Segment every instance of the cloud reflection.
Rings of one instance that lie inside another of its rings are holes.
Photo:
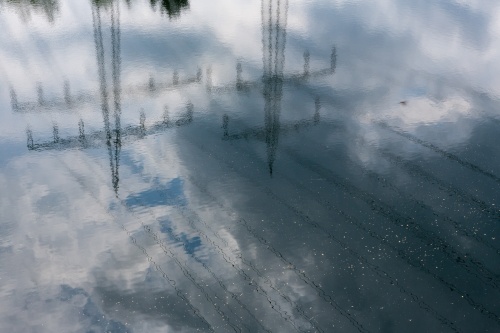
[[[109,3],[107,9],[77,2],[61,7],[61,21],[77,12],[69,41],[43,27],[36,28],[26,50],[0,47],[5,77],[0,101],[5,119],[1,140],[26,141],[30,152],[1,163],[0,184],[10,192],[1,194],[2,232],[0,256],[8,261],[9,270],[1,270],[3,294],[11,297],[1,310],[3,330],[16,332],[24,322],[41,331],[44,319],[59,314],[53,323],[72,331],[85,330],[149,331],[162,330],[264,331],[273,332],[337,330],[351,332],[446,330],[450,331],[491,330],[498,326],[498,282],[497,199],[498,152],[490,148],[496,125],[483,122],[496,105],[496,80],[489,73],[496,68],[496,3],[486,2],[485,7],[465,6],[450,1],[441,4],[388,1],[364,6],[352,1],[305,3],[278,1],[235,3],[221,0],[214,3],[193,2],[179,20],[159,21],[150,7],[163,8],[173,18],[188,2],[151,2],[144,6]],[[3,11],[9,31],[19,30],[4,45],[24,44],[29,32]],[[33,52],[45,39],[53,42],[46,53]],[[238,15],[239,5],[250,12]],[[85,67],[78,76],[72,67]],[[42,319],[29,321],[35,312]],[[45,310],[42,304],[57,304]],[[54,31],[62,29],[55,20]]]

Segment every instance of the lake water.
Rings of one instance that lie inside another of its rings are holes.
[[[273,0],[132,0],[124,1],[0,0],[0,332],[500,332],[500,119],[500,5],[499,1],[448,0],[439,1]]]

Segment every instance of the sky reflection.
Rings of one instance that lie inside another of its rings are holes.
[[[498,136],[498,72],[500,5],[492,1],[378,1],[187,1],[0,1],[0,108],[0,258],[1,332],[75,332],[241,332],[495,332],[500,324],[499,208],[500,152],[493,144]]]

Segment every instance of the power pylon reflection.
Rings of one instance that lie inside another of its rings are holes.
[[[263,63],[264,71],[263,75],[264,87],[263,91],[265,103],[265,126],[268,166],[270,175],[272,175],[280,131],[280,122],[281,104],[283,84],[283,72],[285,59],[286,29],[288,9],[288,0],[283,1],[277,0],[262,0]],[[266,11],[265,2],[269,3]]]
[[[118,195],[119,185],[119,169],[121,148],[124,141],[137,140],[173,127],[183,126],[189,124],[193,121],[193,105],[188,103],[186,112],[173,122],[166,112],[163,120],[146,127],[145,120],[145,113],[141,111],[139,125],[122,128],[121,123],[121,97],[122,93],[121,80],[121,47],[120,10],[118,1],[110,1],[105,4],[109,6],[111,23],[111,74],[112,90],[108,86],[108,79],[106,75],[106,58],[103,35],[101,6],[99,2],[92,1],[92,9],[93,32],[98,72],[100,108],[103,121],[103,129],[86,133],[84,121],[80,119],[78,126],[79,131],[78,135],[61,138],[57,124],[53,124],[53,140],[48,142],[34,143],[32,130],[27,129],[27,146],[29,150],[59,150],[77,148],[93,148],[106,146],[108,152],[111,174],[111,180],[114,191]],[[50,110],[46,103],[41,85],[38,85],[38,104]],[[69,92],[69,83],[64,84],[64,99],[67,104],[74,102]],[[11,98],[13,107],[20,108],[15,91],[11,89]],[[150,81],[149,90],[156,90],[158,86]],[[178,77],[172,84],[177,87],[180,83]],[[202,80],[198,72],[196,82]],[[183,83],[195,82],[195,80],[188,80]]]
[[[315,110],[313,118],[282,124],[280,120],[283,89],[283,83],[306,81],[312,78],[333,74],[336,66],[336,48],[332,48],[330,68],[310,72],[310,55],[307,50],[304,54],[304,68],[301,74],[284,75],[287,18],[288,14],[288,0],[262,0],[261,14],[262,18],[263,80],[264,113],[264,127],[250,128],[237,134],[229,134],[229,117],[226,113],[223,117],[223,139],[228,140],[235,140],[253,138],[263,140],[266,144],[267,163],[269,172],[272,177],[280,135],[289,133],[319,123],[320,119],[320,98],[315,98]],[[241,64],[237,64],[237,78],[235,86],[237,90],[247,90],[257,85],[255,82],[244,81],[241,77]],[[211,89],[221,92],[232,90],[228,86]]]
[[[103,119],[105,135],[105,140],[109,155],[112,183],[114,189],[116,193],[118,192],[119,176],[119,159],[121,148],[121,128],[120,124],[121,108],[120,96],[121,92],[120,83],[120,35],[119,6],[113,1],[111,4],[111,38],[113,97],[114,101],[113,106],[114,128],[111,130],[109,99],[105,66],[105,54],[101,22],[100,6],[96,5],[92,6],[92,14],[95,46],[98,68],[102,115]],[[80,132],[83,139],[85,139],[85,135]]]
[[[120,10],[118,1],[92,1],[92,11],[93,31],[97,65],[99,87],[97,95],[90,93],[71,95],[69,82],[64,82],[63,97],[49,99],[45,98],[42,84],[38,85],[36,102],[19,102],[15,90],[11,88],[11,101],[14,112],[34,112],[51,111],[65,106],[66,110],[87,102],[99,100],[104,129],[87,133],[83,119],[78,122],[78,135],[60,138],[58,124],[53,124],[53,140],[40,143],[34,141],[32,131],[27,129],[27,145],[30,150],[64,149],[73,148],[106,147],[109,156],[112,184],[117,194],[119,186],[119,168],[122,143],[133,140],[177,126],[183,126],[191,123],[193,119],[193,105],[189,103],[184,113],[174,121],[165,113],[162,120],[146,127],[144,112],[139,115],[139,125],[122,127],[121,123],[122,103],[122,95],[133,96],[140,91],[155,97],[161,91],[181,88],[192,83],[201,83],[202,73],[200,68],[194,77],[181,80],[176,70],[170,82],[157,82],[152,76],[147,83],[126,89],[121,84],[121,43]],[[304,69],[297,73],[284,74],[287,18],[288,14],[288,0],[262,0],[262,28],[263,72],[261,80],[247,81],[242,78],[242,64],[238,63],[236,69],[236,82],[220,87],[211,85],[211,71],[207,69],[207,92],[216,93],[240,91],[244,92],[257,87],[262,89],[264,100],[264,126],[252,128],[232,135],[229,131],[229,115],[223,116],[224,140],[234,140],[245,138],[258,138],[266,143],[267,161],[269,172],[272,176],[280,136],[317,124],[320,120],[320,99],[315,99],[315,111],[313,117],[293,122],[281,122],[281,116],[283,85],[305,82],[317,77],[334,74],[336,64],[336,49],[332,48],[331,63],[327,68],[313,71],[310,68],[310,54],[306,51],[304,55]],[[110,11],[111,45],[111,80],[107,76],[104,34],[102,26],[103,17],[102,8]]]

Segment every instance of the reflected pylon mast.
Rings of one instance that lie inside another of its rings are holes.
[[[281,123],[280,119],[283,85],[288,83],[299,84],[334,73],[336,66],[336,47],[332,48],[330,67],[312,71],[310,71],[310,55],[308,51],[304,52],[304,67],[302,72],[284,75],[287,20],[288,12],[288,0],[262,0],[261,5],[262,27],[263,73],[261,82],[264,99],[264,109],[265,117],[264,126],[249,128],[238,133],[229,133],[229,116],[224,114],[222,120],[223,140],[235,140],[252,138],[266,142],[266,148],[268,169],[271,176],[273,175],[273,169],[279,141],[279,136],[295,132],[302,128],[317,125],[320,120],[320,111],[321,105],[319,97],[315,96],[315,110],[313,118]],[[242,77],[242,65],[238,63],[235,89],[239,91],[248,91],[253,88],[260,86],[256,81],[245,81]],[[211,87],[210,91],[221,93],[232,91],[231,86]]]
[[[140,122],[139,126],[129,125],[122,129],[121,120],[122,107],[121,102],[122,93],[121,70],[121,42],[120,9],[119,0],[100,1],[96,0],[91,0],[91,5],[93,32],[99,86],[96,97],[92,94],[87,96],[93,101],[99,99],[101,113],[103,121],[103,129],[86,132],[86,126],[81,118],[78,123],[78,135],[59,137],[59,129],[56,123],[53,124],[53,140],[40,143],[35,143],[33,139],[33,131],[28,127],[26,132],[27,138],[27,146],[29,150],[52,150],[106,147],[108,152],[112,186],[116,195],[118,195],[119,185],[119,170],[121,149],[122,143],[141,139],[148,135],[162,132],[170,128],[188,125],[193,122],[193,104],[187,103],[185,113],[171,120],[167,112],[162,121],[157,121],[146,127],[144,111],[140,115]],[[69,83],[67,80],[64,84],[64,99],[58,98],[47,100],[44,96],[41,82],[37,88],[37,114],[41,111],[48,111],[63,105],[69,108],[87,100],[71,95]],[[147,91],[149,95],[168,90],[179,89],[187,85],[201,82],[202,72],[200,68],[195,76],[180,80],[176,71],[172,82],[157,82],[151,77],[148,85],[138,85],[139,89]],[[102,8],[105,8],[106,17],[111,17],[110,36],[111,46],[108,54],[106,54],[105,41],[105,32],[102,27]],[[11,87],[11,99],[12,107],[15,112],[25,112],[31,110],[32,103],[19,103],[15,90]],[[132,91],[125,89],[124,94],[136,93],[135,87]],[[109,55],[111,55],[111,68],[106,68],[109,64]]]
[[[273,167],[279,139],[281,105],[283,82],[283,74],[285,58],[286,32],[288,9],[288,0],[262,0],[262,32],[263,54],[263,81],[264,83],[263,92],[265,104],[265,125],[267,157],[270,176],[273,172]]]
[[[121,148],[121,47],[120,24],[120,13],[118,1],[113,1],[112,3],[111,22],[112,20],[111,31],[112,53],[112,69],[113,85],[114,107],[115,132],[114,145],[114,163],[111,164],[112,172],[113,185],[116,195],[118,191],[119,175],[119,167]]]
[[[105,57],[105,53],[102,30],[100,6],[92,1],[92,12],[94,37],[98,70],[101,104],[101,108],[110,164],[112,183],[115,193],[118,193],[119,175],[119,164],[121,148],[121,129],[120,125],[121,109],[120,95],[121,97],[120,72],[120,35],[119,4],[112,0],[111,5],[111,50],[112,60],[113,104],[114,130],[111,128],[109,98],[106,74]]]

